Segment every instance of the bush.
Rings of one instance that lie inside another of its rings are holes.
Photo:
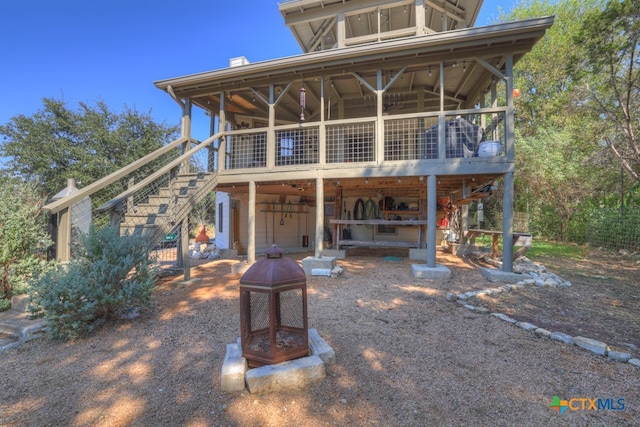
[[[73,248],[74,258],[66,265],[59,265],[43,274],[31,283],[31,304],[29,308],[33,316],[45,318],[48,331],[52,338],[73,339],[91,332],[97,324],[113,318],[117,313],[133,305],[150,306],[152,293],[157,277],[157,269],[154,261],[149,258],[150,245],[148,240],[132,236],[119,236],[117,230],[111,227],[106,227],[97,232],[92,228],[88,234],[80,236],[78,245]]]
[[[0,310],[8,306],[12,296],[25,291],[27,279],[31,277],[36,270],[41,268],[46,264],[45,253],[46,249],[51,243],[41,211],[44,200],[38,193],[34,185],[20,182],[2,177],[0,181],[0,297],[6,301],[0,301]]]

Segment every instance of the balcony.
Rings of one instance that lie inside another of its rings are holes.
[[[268,128],[249,129],[226,131],[224,139],[224,161],[219,163],[219,174],[268,173],[275,171],[297,170],[366,169],[370,171],[378,170],[380,175],[385,175],[388,168],[396,170],[398,165],[425,168],[446,165],[451,174],[464,174],[471,167],[474,172],[481,173],[484,165],[509,162],[512,147],[507,144],[506,133],[506,108],[486,108],[480,109],[439,113],[426,113],[384,116],[380,127],[376,117],[274,126],[271,139]],[[479,144],[484,141],[499,141],[502,150],[487,158],[478,153]],[[413,173],[410,167],[405,169],[407,176]],[[442,117],[441,130],[439,123]]]

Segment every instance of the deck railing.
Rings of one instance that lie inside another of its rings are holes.
[[[357,163],[368,163],[377,164],[400,161],[436,161],[478,157],[479,144],[485,140],[500,142],[501,151],[497,155],[504,155],[506,147],[505,108],[485,108],[444,113],[427,113],[387,116],[383,117],[383,131],[378,131],[378,124],[375,118],[329,121],[324,124],[312,123],[278,126],[274,130],[274,147],[270,155],[268,128],[262,128],[225,132],[225,155],[224,170],[265,168],[270,166],[283,167],[301,165],[335,165]],[[382,152],[378,152],[378,142],[381,137],[383,141]]]

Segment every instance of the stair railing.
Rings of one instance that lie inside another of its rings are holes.
[[[157,193],[159,188],[166,186],[173,188],[171,182],[177,175],[177,170],[187,170],[179,166],[189,163],[204,148],[210,148],[210,155],[217,151],[214,142],[223,136],[223,131],[201,142],[187,137],[182,137],[83,188],[76,191],[64,198],[47,204],[44,209],[51,214],[56,253],[55,258],[64,261],[69,260],[71,255],[72,232],[87,230],[77,226],[78,218],[73,218],[77,210],[76,206],[86,205],[85,201],[90,198],[90,210],[80,222],[86,224],[90,223],[99,228],[107,224],[118,225],[125,214],[135,215],[138,208]],[[186,206],[177,211],[182,218],[166,219],[160,223],[160,219],[171,212],[163,207],[164,212],[147,213],[141,211],[139,216],[145,216],[144,220],[149,226],[156,225],[157,232],[152,233],[154,241],[160,239],[170,230],[171,225],[185,219],[190,211],[190,206]],[[196,192],[189,197],[191,207],[200,199],[208,194],[204,190],[213,191],[217,182],[217,177],[209,175],[204,180],[207,184],[200,184]],[[136,173],[140,174],[146,168],[158,168],[152,173],[136,183],[134,179]],[[187,144],[196,144],[181,154],[179,148]],[[158,166],[153,165],[153,161],[160,162]],[[115,197],[108,195],[118,192]],[[99,208],[92,208],[98,204]]]

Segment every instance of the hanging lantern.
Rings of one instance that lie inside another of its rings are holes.
[[[299,98],[300,102],[301,110],[300,120],[303,121],[305,120],[304,114],[304,110],[306,105],[306,91],[304,87],[304,83],[302,83],[302,86],[300,90],[300,94]]]

